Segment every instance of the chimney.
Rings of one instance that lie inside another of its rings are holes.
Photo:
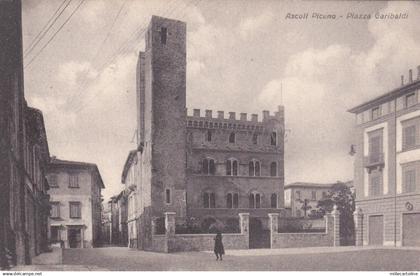
[[[218,119],[224,119],[224,111],[218,111]]]
[[[247,119],[247,113],[240,113],[240,120],[242,121],[246,121]]]
[[[263,112],[263,120],[268,120],[269,118],[269,111],[265,110]]]
[[[417,80],[420,80],[420,65],[418,66],[417,67]]]
[[[205,117],[208,118],[212,118],[212,110],[205,110]]]
[[[413,81],[413,74],[411,73],[413,73],[411,68],[410,70],[409,68],[409,83],[412,83]]]
[[[254,122],[258,122],[258,114],[252,114],[251,117],[251,121]]]
[[[200,117],[200,109],[193,109],[193,116],[196,117]]]
[[[404,75],[401,75],[401,86],[405,85],[404,84]]]
[[[229,119],[235,120],[236,118],[236,113],[234,112],[229,112]]]

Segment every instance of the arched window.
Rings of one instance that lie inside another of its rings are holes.
[[[213,159],[210,159],[209,162],[209,174],[211,175],[215,175],[216,168],[215,167],[215,163]]]
[[[239,202],[239,197],[238,193],[235,193],[233,196],[233,208],[238,208]]]
[[[256,194],[255,197],[255,208],[260,208],[261,206],[261,198],[260,194]]]
[[[249,208],[255,208],[255,197],[253,193],[252,192],[249,196]]]
[[[216,202],[215,193],[210,193],[210,208],[216,208]]]
[[[209,164],[208,159],[204,159],[202,165],[203,165],[202,172],[203,174],[208,175],[209,173]]]
[[[210,197],[209,193],[204,193],[203,198],[203,207],[206,208],[210,208]]]
[[[212,134],[211,130],[207,130],[206,139],[207,142],[211,142],[212,140]]]
[[[231,134],[230,132],[229,139],[229,143],[235,143],[235,138],[236,140],[235,134],[233,131]]]
[[[258,144],[258,134],[254,133],[252,139],[252,141],[254,145]]]
[[[272,145],[276,146],[277,144],[277,134],[276,132],[272,132],[271,135],[271,145]]]
[[[249,196],[249,208],[261,208],[261,194],[257,192],[251,192]]]
[[[205,192],[203,195],[203,207],[206,208],[215,208],[216,204],[215,193],[211,192]]]
[[[249,162],[249,176],[260,176],[260,162],[256,160],[253,160]]]
[[[270,166],[270,176],[274,177],[277,176],[277,164],[276,162],[272,162]]]
[[[233,207],[233,200],[232,195],[230,192],[228,195],[227,193],[227,198],[226,207],[230,209]]]
[[[214,175],[215,173],[215,161],[213,159],[209,158],[204,158],[202,164],[202,173],[206,175]]]
[[[228,193],[226,199],[226,207],[230,209],[233,208],[238,208],[239,198],[239,197],[238,193]]]
[[[226,163],[226,175],[237,176],[238,174],[238,161],[235,159],[228,159]]]
[[[273,193],[271,196],[271,208],[277,208],[277,194]]]
[[[255,162],[251,161],[249,163],[249,176],[254,176],[255,170],[254,163]]]

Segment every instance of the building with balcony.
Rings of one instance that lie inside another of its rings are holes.
[[[356,229],[356,236],[358,244],[373,245],[388,245],[407,246],[420,245],[420,232],[419,227],[420,213],[420,65],[415,79],[410,69],[407,83],[401,76],[402,82],[401,86],[383,95],[348,110],[356,116],[355,134],[357,143],[354,167],[354,183],[356,191],[356,211],[355,215]]]
[[[102,211],[102,204],[101,191],[104,187],[102,179],[97,166],[95,164],[80,162],[61,160],[52,158],[48,173],[48,180],[51,188],[49,192],[51,207],[51,212],[49,222],[49,235],[51,242],[61,242],[65,248],[85,248],[97,246],[101,239]]]

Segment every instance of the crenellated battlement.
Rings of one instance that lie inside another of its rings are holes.
[[[206,109],[202,114],[200,109],[192,109],[192,115],[191,113],[191,109],[187,109],[187,120],[213,120],[218,121],[220,120],[234,122],[263,123],[271,119],[280,119],[284,118],[284,106],[278,106],[278,110],[273,114],[275,115],[270,115],[270,111],[266,110],[262,111],[262,120],[259,121],[258,114],[252,114],[249,118],[247,113],[239,113],[239,117],[236,116],[236,112],[227,112],[227,118],[225,115],[225,111],[217,111],[217,115],[213,118],[213,110]]]

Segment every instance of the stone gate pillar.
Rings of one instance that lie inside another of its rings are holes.
[[[239,213],[240,221],[240,226],[241,234],[244,235],[244,239],[246,239],[246,244],[247,244],[246,248],[249,248],[249,213]]]
[[[358,246],[363,246],[363,214],[361,209],[359,208],[357,208],[353,214],[354,218],[354,225],[355,241],[355,245]]]
[[[176,213],[174,212],[166,212],[164,213],[165,217],[165,247],[164,251],[167,253],[171,252],[173,247],[173,243],[175,239],[175,219]]]
[[[270,248],[275,248],[275,236],[278,232],[278,224],[279,214],[277,213],[270,213],[268,214],[269,218],[270,234]]]
[[[336,205],[335,204],[333,210],[331,213],[333,220],[333,246],[340,246],[340,213]]]
[[[167,237],[171,237],[175,235],[175,219],[176,213],[174,212],[165,212],[165,233]]]

